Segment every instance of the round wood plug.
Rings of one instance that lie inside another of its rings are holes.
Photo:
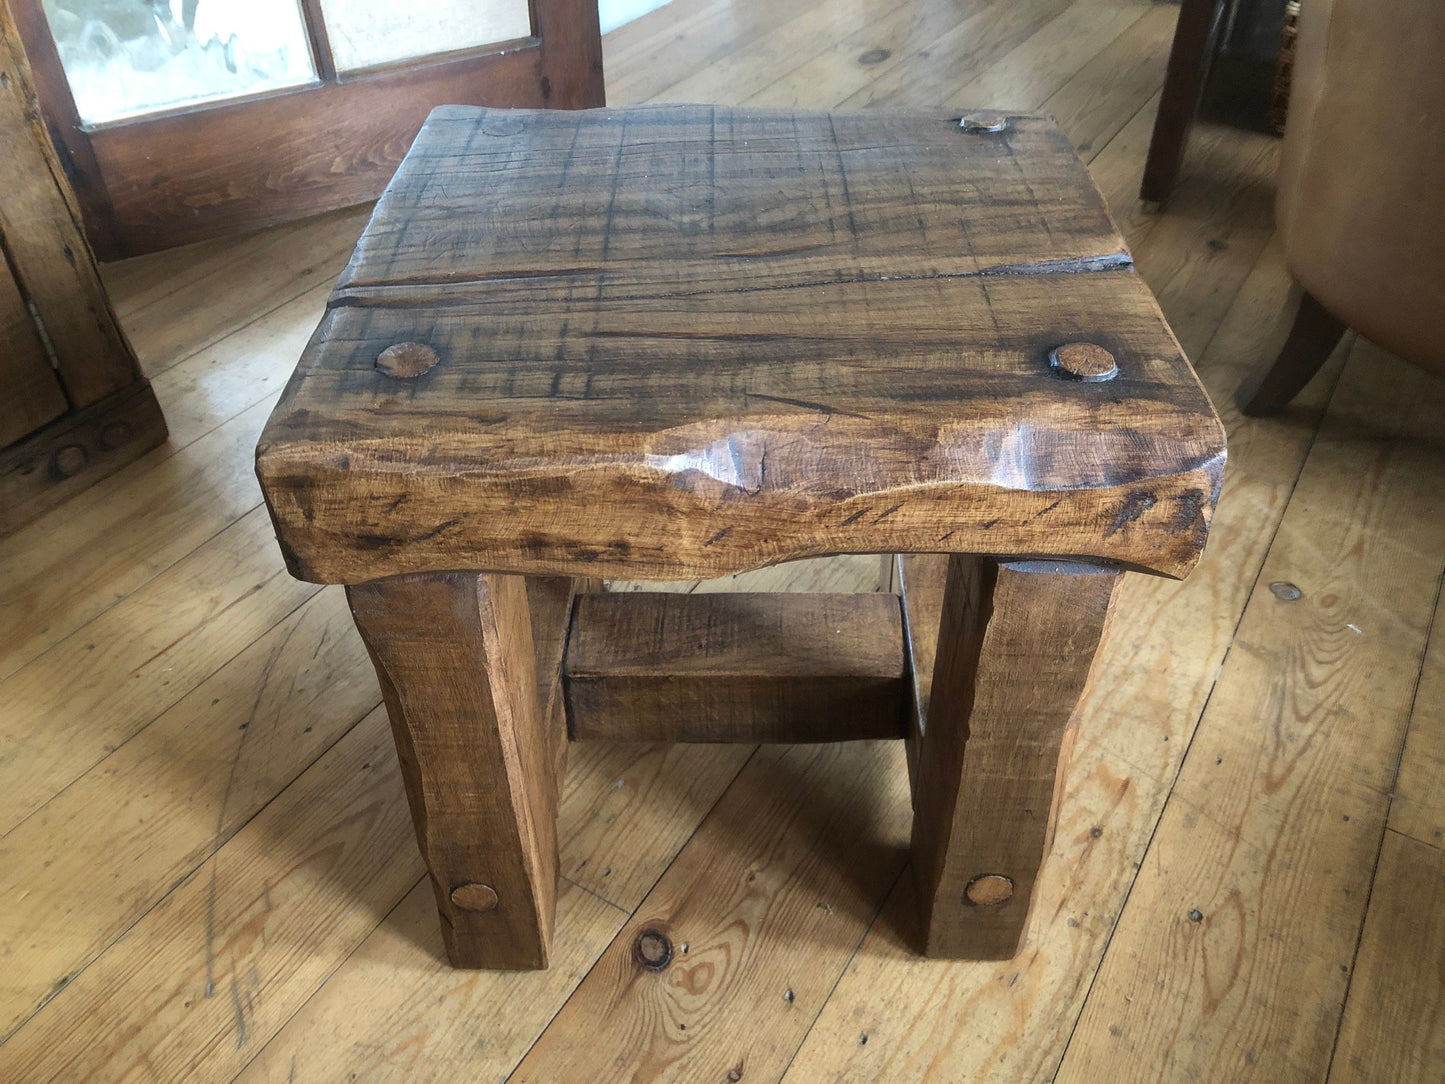
[[[1104,348],[1096,344],[1085,342],[1074,342],[1055,347],[1050,354],[1050,362],[1057,369],[1078,380],[1089,382],[1105,381],[1114,377],[1118,371],[1114,355]]]
[[[966,887],[965,896],[968,902],[976,906],[995,906],[1005,903],[1012,897],[1014,886],[1012,880],[1005,876],[994,874],[983,874],[972,879]]]
[[[439,357],[432,348],[422,344],[411,342],[393,344],[381,352],[375,363],[375,368],[386,376],[403,379],[417,377],[431,370],[438,363]]]

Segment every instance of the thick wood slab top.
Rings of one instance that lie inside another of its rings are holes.
[[[959,552],[1094,559],[1179,577],[1194,565],[1203,546],[1224,463],[1224,431],[1079,161],[1051,120],[1012,115],[998,132],[962,129],[957,112],[814,113],[661,106],[575,112],[436,109],[382,200],[258,446],[258,471],[292,572],[315,582],[358,582],[405,572],[468,568],[663,579],[721,575],[790,558],[837,552]]]

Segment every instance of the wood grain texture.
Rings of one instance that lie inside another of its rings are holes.
[[[1331,1062],[1329,1082],[1420,1084],[1445,1078],[1445,893],[1445,853],[1435,846],[1387,830],[1371,891],[1370,906],[1352,976],[1340,1032]]]
[[[877,1084],[932,1084],[936,1081],[987,1084],[1030,1084],[1051,1079],[1063,1043],[1088,990],[1098,950],[1118,919],[1117,902],[1126,894],[1153,827],[1153,813],[1163,803],[1166,787],[1089,741],[1086,726],[1071,763],[1068,787],[1053,851],[1041,870],[1028,945],[1020,956],[1008,961],[938,961],[919,956],[915,930],[918,905],[912,876],[901,876],[783,1078],[789,1084],[842,1081]]]
[[[168,430],[154,391],[145,380],[137,380],[121,390],[83,408],[60,415],[47,425],[0,451],[0,535],[13,533],[100,480],[119,471],[166,441]]]
[[[920,741],[925,729],[938,643],[950,558],[948,554],[895,555],[893,574],[898,583],[902,604],[910,684],[909,714],[905,724],[906,756],[911,786],[916,787]]]
[[[7,151],[0,159],[0,234],[10,266],[39,316],[54,351],[59,372],[72,407],[85,407],[127,387],[140,377],[136,361],[114,317],[80,223],[80,212],[36,103],[28,64],[7,0],[0,8],[0,141]]]
[[[500,1078],[516,1064],[645,896],[740,769],[752,750],[738,747],[591,744],[573,750],[558,827],[564,871],[578,879],[559,881],[554,959],[546,972],[458,972],[444,960],[431,890],[425,882],[416,887],[356,949],[263,1049],[241,1079],[302,1080],[355,1073],[359,1079],[447,1080]]]
[[[592,582],[564,577],[532,577],[527,580],[526,588],[537,680],[537,698],[550,768],[549,779],[555,789],[550,801],[554,811],[560,798],[560,786],[565,774],[568,751],[566,712],[563,684],[563,667],[575,598],[580,590],[586,590],[593,586]]]
[[[609,103],[627,105],[664,99],[669,88],[698,71],[717,71],[733,56],[743,56],[763,46],[769,34],[824,6],[819,0],[782,0],[766,5],[723,3],[668,4],[644,18],[619,28],[604,37]],[[857,6],[875,14],[889,5],[869,0]],[[720,92],[707,97],[737,105],[738,98]],[[815,99],[812,106],[829,104]],[[840,18],[846,14],[835,9]]]
[[[901,59],[845,96],[841,104],[847,108],[891,106],[937,101],[941,91],[957,84],[959,78],[1006,54],[1025,41],[1068,6],[1068,0],[1048,0],[1035,4],[968,3],[953,8],[959,14],[950,20],[947,5],[939,13],[939,23],[922,31],[934,30],[930,40],[911,39],[911,47]],[[954,97],[949,101],[972,107],[993,105],[990,100],[961,101]]]
[[[1183,585],[1146,577],[1126,577],[1116,621],[1080,727],[1110,748],[1117,778],[1133,777],[1122,806],[1099,802],[1099,846],[1108,847],[1114,831],[1155,822],[1168,782],[1140,803],[1139,787],[1151,779],[1170,781],[1204,704],[1311,441],[1331,383],[1323,380],[1306,392],[1308,399],[1291,422],[1256,425],[1231,416],[1232,464],[1208,554],[1198,570]],[[925,1080],[931,1067],[948,1064],[963,1080],[1048,1080],[1089,990],[1089,979],[1126,897],[1133,877],[1108,876],[1089,861],[1039,911],[1029,950],[1009,970],[965,972],[950,984],[947,995],[902,967],[865,968],[848,977],[819,1025],[835,1041],[858,1016],[879,1027],[872,1042],[855,1052],[812,1042],[799,1079]],[[1200,365],[1210,393],[1223,402],[1267,339],[1287,294],[1288,275],[1278,246],[1271,246],[1238,297]],[[1133,865],[1143,860],[1147,831],[1134,848],[1113,860]],[[1203,277],[1196,275],[1179,303],[1205,296]],[[890,993],[887,1009],[874,1007],[875,990],[885,982]],[[1220,204],[1205,221],[1216,230],[1218,217],[1238,213]],[[1232,269],[1223,261],[1212,263],[1224,290]],[[1173,246],[1172,229],[1149,235],[1153,238]],[[981,1018],[995,1023],[981,1032],[970,1023]],[[1094,838],[1086,823],[1079,830],[1086,845]],[[919,1026],[899,1027],[897,1020],[919,1020]]]
[[[931,39],[941,50],[950,37],[957,39],[960,22],[973,29],[971,15],[990,6],[985,0],[919,0],[903,6],[880,0],[865,0],[843,7],[829,3],[814,3],[751,42],[747,49],[730,49],[711,64],[692,68],[651,100],[677,102],[726,102],[733,104],[814,108],[837,104],[862,82],[875,83],[891,66],[891,55],[903,54],[905,42]],[[975,32],[983,40],[969,61],[979,61],[994,43],[988,34]],[[936,82],[926,104],[943,102]],[[1026,19],[1045,4],[1033,4],[1022,16]],[[871,64],[859,59],[872,50]],[[793,89],[799,86],[810,88],[805,94]]]
[[[0,379],[6,391],[6,398],[0,409],[0,448],[9,445],[68,409],[68,402],[57,379],[36,327],[4,259],[0,255]]]
[[[523,578],[458,573],[393,579],[348,589],[355,620],[374,662],[392,724],[420,848],[432,877],[449,957],[455,966],[518,969],[546,967],[549,956],[556,888],[556,754],[538,698],[536,662],[526,586]],[[474,895],[463,891],[468,885],[486,885],[497,902],[483,911],[467,905]]]
[[[1229,405],[1230,394],[1251,365],[1266,353],[1269,320],[1284,308],[1284,265],[1270,245],[1259,261],[1255,227],[1261,221],[1268,230],[1268,199],[1260,200],[1256,178],[1269,179],[1272,161],[1255,152],[1273,142],[1202,124],[1195,133],[1185,176],[1166,214],[1137,214],[1134,199],[1153,106],[1128,123],[1090,166],[1108,192],[1123,198],[1114,206],[1142,269],[1230,428],[1231,462],[1206,556],[1183,584],[1145,575],[1124,577],[1118,610],[1086,708],[1053,854],[1044,865],[1026,951],[1008,963],[929,961],[918,956],[909,929],[914,906],[909,878],[901,878],[877,920],[862,911],[848,921],[859,944],[788,1068],[789,1081],[968,1082],[1004,1084],[1050,1080],[1086,998],[1110,988],[1092,978],[1122,911],[1127,923],[1194,929],[1177,916],[1197,906],[1215,936],[1222,927],[1204,893],[1245,863],[1221,864],[1229,837],[1211,835],[1205,822],[1185,838],[1200,857],[1197,869],[1170,853],[1145,855],[1153,827],[1220,666],[1318,425],[1345,351],[1339,352],[1283,418],[1267,423],[1240,420]],[[191,902],[189,885],[158,907],[154,918],[126,919],[122,933],[95,962],[73,979],[0,1052],[5,1080],[64,1078],[67,1061],[77,1067],[68,1076],[231,1079],[278,1027],[284,1038],[264,1075],[280,1082],[293,1074],[296,1081],[342,1079],[496,1079],[534,1039],[525,1031],[556,1007],[554,981],[606,941],[606,908],[597,901],[600,923],[569,924],[566,882],[559,889],[557,949],[551,971],[534,973],[455,972],[437,957],[440,944],[429,886],[415,883],[422,874],[396,769],[391,764],[385,723],[379,712],[367,721],[389,764],[379,773],[358,770],[366,760],[351,761],[294,801],[286,792],[218,852],[217,996],[206,1001],[186,977],[204,974],[204,913]],[[23,548],[3,544],[6,610],[0,653],[7,661],[59,636],[77,661],[70,710],[57,699],[56,710],[75,720],[65,741],[84,732],[86,698],[114,691],[129,712],[144,704],[145,692],[120,692],[147,654],[131,654],[135,644],[116,645],[107,665],[84,666],[83,646],[64,639],[85,621],[209,538],[235,513],[233,473],[246,455],[222,438],[172,467],[148,459],[144,484],[101,486],[54,513],[45,532],[27,532]],[[630,911],[646,895],[751,750],[735,746],[626,747],[594,742],[573,747],[566,789],[580,830],[562,849],[564,873]],[[175,566],[169,588],[114,616],[92,657],[116,640],[154,639],[154,652],[192,629],[176,648],[141,670],[139,685],[158,690],[163,679],[155,672],[177,661],[176,678],[189,687],[203,666],[215,665],[255,634],[252,622],[279,597],[263,591],[249,597],[251,569],[238,562],[234,584],[209,574],[191,599],[184,594],[184,566]],[[192,402],[190,428],[197,436],[270,393],[281,364],[290,367],[302,346],[291,338],[257,338],[252,350],[239,335],[177,367],[174,389]],[[164,805],[157,787],[174,788],[190,766],[221,763],[220,749],[238,736],[228,727],[217,727],[204,750],[168,759],[164,740],[154,746],[156,771],[141,773],[119,760],[109,789],[86,791],[94,804],[65,806],[68,822],[82,850],[62,864],[65,871],[85,870],[84,842],[94,836],[97,849],[109,838],[98,827],[110,816],[112,802],[149,794]],[[791,18],[803,6],[791,0],[676,0],[635,26],[640,34],[653,19],[671,20],[658,30],[658,55],[666,58],[673,31],[690,34],[700,13],[708,12],[707,39],[686,63],[701,67],[709,55],[748,48],[748,33],[780,12]],[[324,845],[316,847],[318,822],[304,815],[347,787],[399,815],[379,842],[407,861],[378,874],[323,831]],[[1320,952],[1318,944],[1352,944],[1334,916],[1283,944],[1269,931],[1243,947],[1243,966],[1256,975],[1277,974],[1292,983],[1293,963],[1325,957],[1320,977],[1333,988],[1350,953]],[[236,282],[234,307],[215,300],[226,291],[207,286],[205,307],[189,312],[184,291],[146,313],[147,322],[162,330],[168,317],[195,330],[176,333],[181,350],[189,333],[204,341],[208,310],[218,313],[217,327],[245,317],[244,281]],[[1422,968],[1396,970],[1398,981],[1370,988],[1380,997],[1367,1007],[1376,1022],[1405,1020],[1415,1005],[1426,1008],[1438,993],[1436,979]],[[1231,1048],[1248,1039],[1250,1026],[1296,996],[1312,997],[1310,984],[1281,986],[1255,981],[1239,1026],[1212,1029],[1202,1042]],[[767,583],[847,591],[828,569],[853,566],[867,572],[866,590],[876,577],[876,558],[858,557],[763,569]],[[1363,892],[1371,877],[1377,849],[1365,830],[1361,846],[1348,834],[1329,840],[1330,864],[1339,870],[1338,892]],[[122,835],[106,857],[105,877],[151,846],[163,851],[177,825],[196,833],[185,811]],[[785,1003],[760,984],[760,995],[734,1011],[735,1031],[766,1043],[793,1019],[777,1012]],[[1272,920],[1288,909],[1304,921],[1332,906],[1334,889],[1311,877],[1304,891],[1276,892],[1259,912]],[[1435,445],[1436,437],[1412,430],[1402,433],[1393,417],[1385,416],[1364,428],[1352,453],[1364,459],[1381,445]],[[34,886],[21,907],[44,913],[46,893],[58,893],[50,930],[59,929],[65,907],[84,897],[84,884],[62,893],[44,877],[42,859],[25,865]],[[244,262],[246,272],[280,285],[284,269],[312,266],[308,258],[276,252]],[[1347,682],[1336,720],[1356,716],[1370,727],[1378,723],[1370,694]],[[1106,86],[1112,72],[1132,78],[1131,56],[1117,51],[1085,69],[1094,86]],[[1149,984],[1197,961],[1188,953],[1169,951],[1146,963],[1141,973]],[[1128,1077],[1139,1057],[1120,1043],[1098,1072],[1104,1081]],[[1350,518],[1354,504],[1326,486],[1308,498],[1328,517]],[[239,1050],[234,1006],[227,995],[234,942],[246,1038]],[[1293,821],[1276,830],[1279,854],[1287,859],[1309,841]],[[1402,594],[1428,599],[1436,587],[1419,572],[1389,581]],[[1144,984],[1127,993],[1173,1023],[1169,1003]],[[1221,942],[1211,935],[1209,977],[1215,981],[1241,957],[1213,951]],[[1189,876],[1189,888],[1176,894],[1149,890],[1156,862],[1169,883]],[[1415,798],[1428,803],[1437,789],[1429,763],[1420,763]],[[234,613],[259,603],[233,630],[226,620],[203,620],[239,598]],[[1362,733],[1368,758],[1376,753],[1367,729],[1335,747],[1342,756],[1357,755]],[[289,899],[300,876],[326,877],[327,885],[313,894]],[[1277,1079],[1321,1079],[1317,1063],[1290,1065]],[[99,930],[107,921],[113,898],[100,894],[88,907]],[[1408,741],[1415,742],[1430,686],[1422,679]],[[1280,863],[1267,876],[1284,889],[1299,870]],[[45,760],[65,755],[42,731],[34,739]],[[1358,393],[1343,394],[1328,413],[1349,418]],[[1409,1033],[1392,1026],[1374,1033],[1407,1049]],[[777,1077],[750,1057],[742,1080]],[[1422,548],[1412,541],[1382,554],[1386,564]],[[286,652],[302,661],[316,647],[294,637]],[[1432,496],[1415,493],[1395,497],[1431,510],[1439,505]],[[273,909],[233,907],[234,899],[265,899],[268,888]],[[600,1061],[582,1067],[588,1079],[608,1076],[614,1070]],[[877,0],[860,0],[845,13],[886,11]],[[142,882],[163,894],[175,880],[168,873]],[[1188,1044],[1195,1012],[1168,1039]],[[248,680],[237,671],[228,696],[245,697]],[[180,260],[172,284],[188,285],[190,260]],[[932,103],[940,96],[937,82],[913,91]],[[113,534],[126,556],[118,561],[102,541]],[[1177,7],[1151,8],[1151,21],[1160,25]],[[1414,895],[1422,927],[1432,901]],[[259,393],[248,398],[240,395],[254,372]],[[1360,822],[1354,809],[1347,824],[1333,811],[1342,833]],[[1242,716],[1240,738],[1255,734],[1247,725],[1260,714]],[[1230,755],[1224,764],[1245,772],[1247,759]],[[902,768],[893,767],[887,785],[902,787]],[[616,1053],[611,1031],[603,1031],[603,1052]],[[712,892],[713,907],[726,912],[731,901]],[[822,107],[847,91],[801,103]],[[841,59],[851,61],[875,44],[861,37],[858,52]],[[1098,10],[1097,0],[1076,0],[1075,9]],[[17,948],[22,956],[44,950],[25,941]],[[1120,114],[1099,130],[1114,131],[1127,118]],[[1079,49],[1095,50],[1091,36],[1079,34]],[[255,305],[269,305],[270,288],[257,292]],[[1058,70],[1069,71],[1079,56],[1068,54]],[[730,581],[711,581],[697,590],[718,590]],[[11,1050],[27,1052],[24,1061],[5,1061]],[[200,562],[210,568],[221,559],[217,550]],[[55,983],[70,974],[56,959]],[[640,85],[652,73],[633,71],[631,80]],[[1403,789],[1398,791],[1391,817],[1402,810]],[[169,418],[173,404],[156,382]],[[906,811],[895,836],[906,840]],[[751,575],[735,581],[764,589]],[[215,506],[199,497],[211,485]],[[718,100],[726,100],[726,81],[719,81]],[[1252,640],[1240,643],[1242,652],[1258,649]],[[405,912],[389,909],[406,895]],[[1422,477],[1438,478],[1438,470],[1423,468]],[[629,1065],[619,1065],[614,1075],[626,1077]],[[927,50],[927,42],[911,42],[908,48]],[[1068,103],[1046,111],[1068,114]],[[1141,862],[1145,873],[1130,892]],[[1030,69],[1031,80],[1051,74]],[[777,916],[787,928],[791,911]],[[213,459],[216,469],[195,470]],[[138,531],[138,520],[156,520]],[[157,272],[157,293],[166,286]],[[173,515],[183,505],[187,519]]]
[[[890,930],[888,919],[907,930],[916,904],[907,879],[898,887],[795,1060],[790,1079],[866,1081],[894,1084],[948,1079],[1003,1083],[1052,1079],[1120,915],[1139,901],[1131,890],[1165,800],[1281,519],[1332,385],[1325,379],[1311,387],[1291,423],[1245,422],[1229,409],[1231,463],[1208,552],[1185,582],[1126,575],[1078,724],[1080,733],[1053,853],[1044,864],[1026,947],[1019,957],[1002,964],[958,963],[943,969],[917,955],[916,939]],[[1289,288],[1282,250],[1274,244],[1256,268],[1200,362],[1206,388],[1222,402],[1269,337]],[[906,565],[937,559],[911,556]]]
[[[1084,64],[1069,80],[1044,100],[1035,110],[1053,116],[1094,173],[1093,160],[1112,142],[1115,135],[1141,111],[1148,112],[1148,102],[1157,91],[1178,13],[1174,6],[1152,3],[1144,14]],[[1132,248],[1138,244],[1128,225],[1136,208],[1132,189],[1137,180],[1137,168],[1130,180],[1128,199],[1117,199],[1113,192],[1105,192],[1111,210]]]
[[[287,577],[273,554],[265,514],[259,508],[1,681],[0,700],[7,708],[0,716],[0,835],[8,831],[131,739],[301,607],[316,591]]]
[[[777,1079],[803,1037],[882,898],[903,867],[908,801],[898,744],[861,742],[761,748],[656,885],[510,1078],[519,1083],[583,1079],[702,1080]],[[656,971],[640,965],[634,953],[639,936],[649,930],[661,933],[671,944],[670,962]]]
[[[119,247],[102,253],[108,260],[142,254],[251,227],[264,226],[373,199],[383,189],[429,109],[442,101],[540,105],[541,49],[536,43],[506,53],[467,58],[411,71],[250,100],[97,130],[88,137],[106,186]]]
[[[161,1078],[231,1080],[255,1054],[260,1036],[269,1036],[288,1020],[425,872],[413,844],[407,805],[395,783],[397,767],[382,711],[369,715],[254,818],[214,857],[198,866],[127,930],[98,962],[63,980],[40,1012],[0,1047],[0,1080]]]
[[[90,697],[119,683],[104,676],[135,662],[110,629],[96,628],[92,648],[69,673],[69,697],[58,695],[46,718],[67,745],[77,745],[96,762],[21,822],[0,824],[0,891],[9,902],[0,915],[0,951],[9,960],[0,987],[0,1036],[7,1035],[137,921],[372,709],[379,702],[368,661],[340,592],[323,592],[288,615],[134,734],[112,740],[112,753],[72,734],[80,720],[94,720],[96,729],[116,734],[114,723],[139,713],[139,703],[97,704]],[[33,797],[46,779],[55,787],[57,756],[4,742],[5,791],[19,790],[10,807]],[[138,701],[173,675],[181,688],[193,675],[206,639],[225,640],[220,627],[138,670]],[[0,684],[0,700],[30,715],[34,680]]]
[[[569,731],[574,740],[769,742],[831,741],[901,737],[905,702],[905,673],[899,604],[893,595],[620,593],[591,595],[579,600],[565,666]]]
[[[1418,841],[1438,847],[1445,847],[1445,796],[1438,782],[1445,777],[1445,592],[1441,592],[1431,624],[1431,634],[1414,699],[1405,743],[1396,779],[1388,823],[1391,828]]]
[[[961,71],[962,80],[945,100],[963,105],[983,105],[1052,115],[1087,162],[1087,152],[1102,145],[1085,134],[1077,133],[1059,111],[1045,103],[1082,73],[1102,54],[1112,49],[1128,28],[1157,10],[1154,5],[1127,0],[1117,3],[1073,3],[1016,46],[990,64]],[[1113,102],[1115,122],[1128,116]]]
[[[184,250],[195,255],[175,273],[185,275],[184,296],[191,304],[177,305],[181,299],[166,291],[174,279],[153,289],[137,288],[125,295],[134,298],[123,318],[126,332],[139,357],[144,371],[153,379],[180,362],[200,354],[300,296],[331,285],[345,265],[367,218],[364,207],[314,219],[290,229],[277,229],[247,236],[250,245],[225,246],[221,241]],[[148,277],[147,268],[165,266],[166,253],[104,266],[106,283],[123,283],[131,276],[143,283]],[[248,360],[253,364],[281,361],[260,348]],[[324,307],[325,292],[306,328],[308,335]]]
[[[1271,1081],[1291,1077],[1319,1078],[1327,1067],[1368,900],[1368,891],[1435,600],[1420,584],[1438,585],[1445,563],[1445,525],[1431,503],[1443,455],[1434,434],[1445,387],[1358,339],[1335,396],[1350,408],[1326,416],[1289,503],[1129,900],[1139,916],[1123,915],[1059,1070],[1059,1082],[1093,1081],[1102,1070],[1120,1080],[1152,1079],[1161,1072],[1211,1079]],[[1303,593],[1291,602],[1268,589],[1273,582],[1293,582]],[[1395,439],[1375,442],[1383,428]]]
[[[1119,577],[1114,569],[1039,562],[997,564],[989,559],[955,556],[949,560],[924,730],[916,739],[912,865],[920,909],[924,952],[947,958],[1000,959],[1014,957],[1026,932],[1039,867],[1049,851],[1069,754],[1075,736],[1074,721],[1105,628]]]
[[[8,674],[106,609],[114,598],[130,593],[261,504],[258,486],[246,458],[274,401],[268,397],[175,454],[162,447],[120,472],[103,492],[91,488],[54,509],[43,519],[0,539],[0,618],[8,632],[0,647],[0,674]]]
[[[293,571],[304,578],[345,581],[460,565],[556,574],[586,563],[595,574],[654,580],[718,574],[821,552],[971,551],[1096,557],[1180,576],[1198,559],[1224,459],[1220,426],[1066,141],[1046,120],[1018,116],[1006,133],[965,134],[942,113],[801,114],[663,107],[578,114],[438,110],[384,199],[258,449],[258,467]],[[1097,341],[1119,358],[1120,376],[1099,385],[1059,379],[1047,352],[1064,341]],[[376,372],[375,356],[398,340],[428,343],[443,360],[424,377],[400,382]]]
[[[237,1084],[278,1083],[345,1078],[445,1083],[461,1080],[503,1080],[624,924],[626,913],[565,880],[559,886],[557,902],[557,953],[551,968],[541,972],[456,972],[445,961],[431,892],[425,883],[417,885],[236,1078]]]

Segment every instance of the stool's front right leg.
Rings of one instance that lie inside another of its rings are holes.
[[[1115,570],[1081,564],[1037,561],[1004,563],[956,554],[948,560],[936,657],[923,733],[915,739],[913,870],[919,893],[926,954],[948,958],[1005,959],[1016,955],[1026,931],[1037,874],[1049,849],[1074,731],[1073,717],[1104,630],[1119,576]]]
[[[547,967],[554,914],[556,884],[555,759],[538,699],[538,683],[525,578],[521,576],[454,572],[402,576],[347,588],[352,613],[375,666],[390,718],[420,847],[435,889],[448,956],[457,968],[530,969]]]

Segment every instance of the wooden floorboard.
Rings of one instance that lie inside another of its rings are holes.
[[[1445,1079],[1445,851],[1391,830],[1386,832],[1342,1027],[1329,1076],[1331,1082],[1417,1084]]]
[[[1231,459],[1208,551],[1188,582],[1128,576],[1090,695],[1034,922],[1019,958],[1002,964],[918,959],[905,855],[909,805],[900,749],[876,744],[831,747],[575,746],[563,786],[557,953],[545,974],[468,974],[447,968],[374,678],[339,594],[285,576],[251,470],[254,440],[367,216],[365,207],[108,267],[104,277],[172,426],[170,442],[0,544],[0,1080],[538,1080],[825,1081],[1436,1080],[1444,1077],[1445,805],[1445,636],[1438,612],[1445,552],[1438,425],[1445,389],[1353,336],[1281,419],[1239,418],[1231,391],[1281,339],[1289,282],[1270,217],[1278,141],[1207,124],[1196,127],[1174,200],[1158,213],[1135,199],[1178,6],[1122,0],[675,0],[605,40],[609,99],[794,107],[985,106],[1052,112],[1077,145],[1230,431]],[[815,560],[673,590],[873,590],[879,581],[875,557]],[[677,962],[657,975],[635,967],[631,946],[643,928],[668,932]],[[1268,586],[1297,581],[1304,598],[1283,603]]]
[[[1332,400],[1349,406],[1328,412],[1287,507],[1221,672],[1060,1069],[1059,1081],[1177,1078],[1268,1081],[1320,1079],[1327,1070],[1353,958],[1445,557],[1445,524],[1430,496],[1445,465],[1445,449],[1432,439],[1445,398],[1445,386],[1358,340]],[[1271,584],[1295,584],[1303,597],[1281,600]],[[1380,443],[1382,429],[1397,439]]]

